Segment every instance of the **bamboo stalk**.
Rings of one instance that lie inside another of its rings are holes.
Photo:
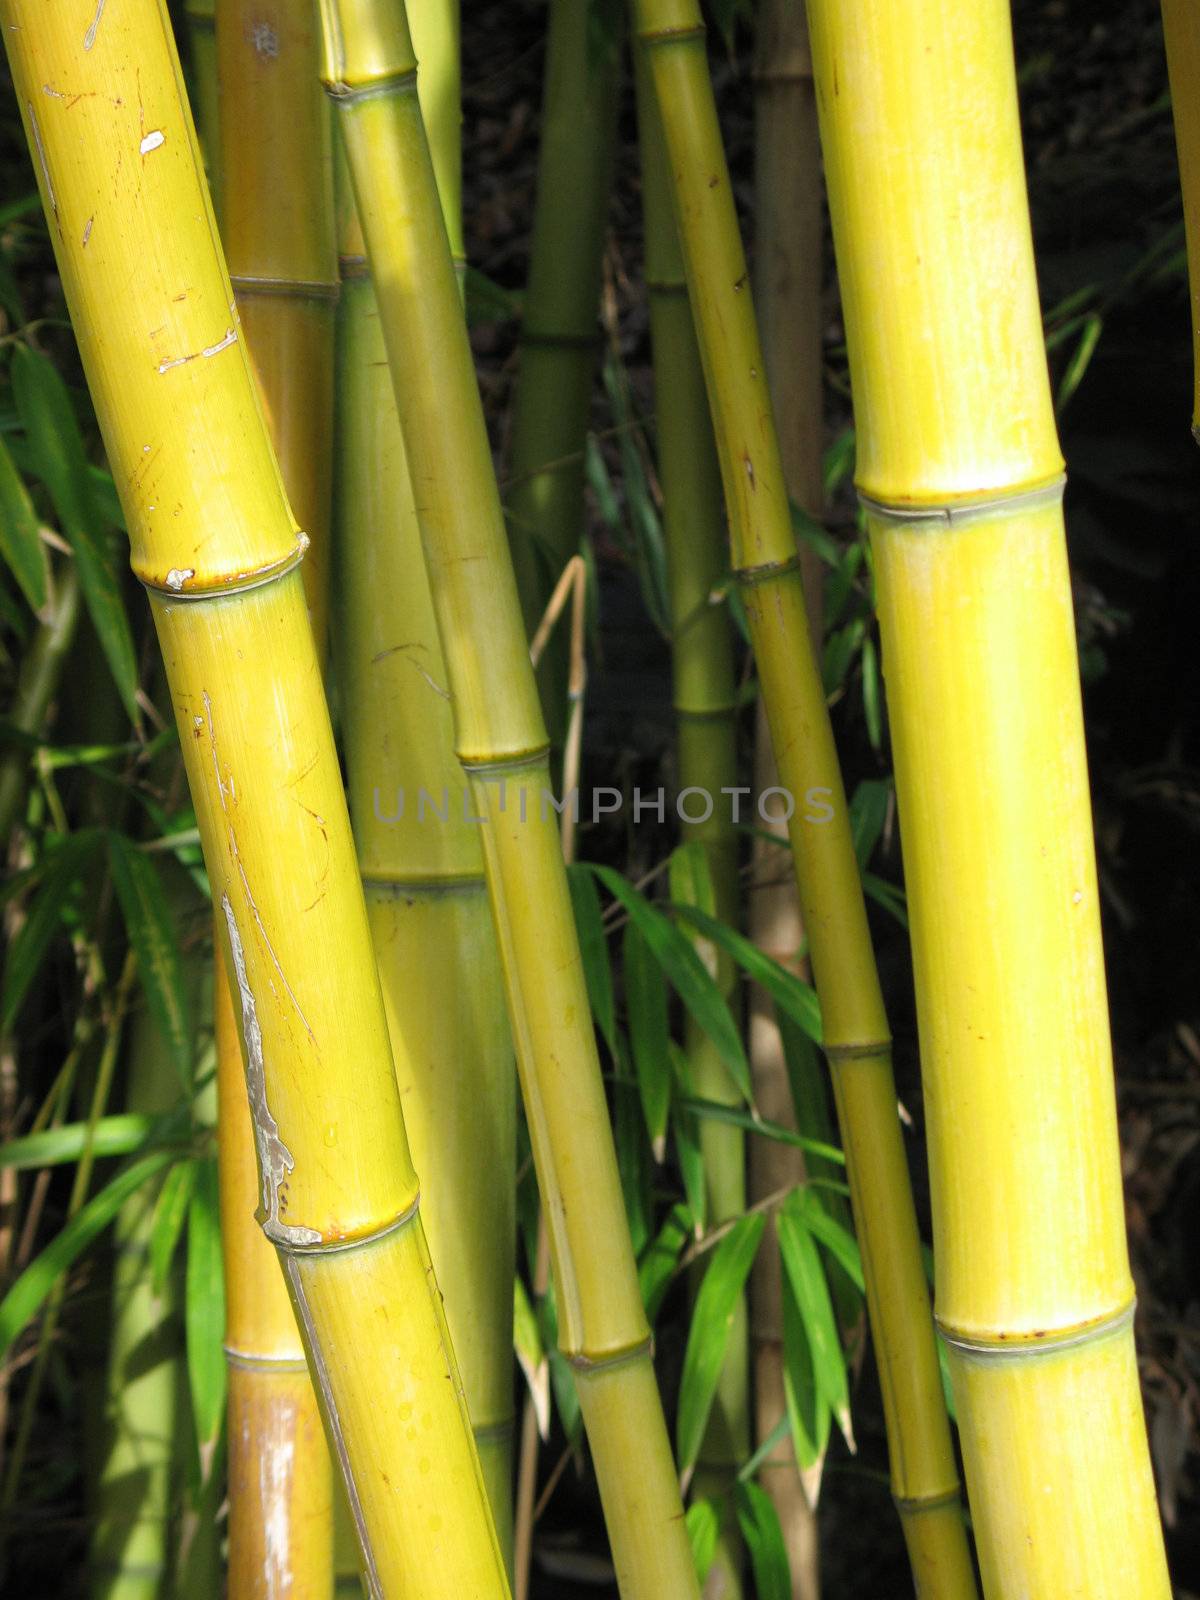
[[[1200,443],[1200,11],[1188,0],[1162,0],[1162,17],[1182,192],[1191,305],[1194,369],[1193,434]]]
[[[333,301],[336,291],[329,119],[317,79],[315,19],[310,0],[216,0],[216,56],[223,202],[222,234],[244,338],[291,506],[311,540],[302,571],[318,658],[323,660],[327,610],[332,418]],[[218,1055],[220,1174],[227,1303],[229,1534],[229,1592],[232,1600],[272,1596],[285,1587],[297,1596],[329,1596],[333,1585],[333,1472],[286,1282],[275,1266],[273,1246],[253,1219],[258,1193],[255,1146],[228,974],[218,953],[215,996]]]
[[[184,10],[191,67],[193,111],[206,168],[215,214],[222,216],[220,158],[220,98],[219,94],[216,37],[216,0],[185,0]]]
[[[323,8],[327,56],[324,75],[339,109],[359,213],[372,262],[454,711],[457,755],[468,776],[481,833],[526,1109],[554,1264],[561,1346],[574,1371],[624,1595],[695,1595],[696,1587],[631,1249],[554,813],[541,796],[550,790],[547,751],[467,336],[414,87],[415,63],[402,5],[329,2]]]
[[[597,319],[610,188],[619,78],[618,50],[595,40],[593,9],[574,0],[549,0],[537,183],[529,269],[522,319],[520,368],[513,405],[508,488],[505,499],[511,553],[527,632],[532,638],[562,569],[579,547],[583,523],[584,453],[592,389],[601,339]],[[565,635],[553,637],[539,674],[544,712],[557,743],[561,737],[567,664]]]
[[[832,1067],[887,1417],[893,1489],[920,1594],[969,1596],[975,1590],[958,1501],[957,1479],[941,1392],[915,1217],[897,1116],[888,1031],[870,940],[843,790],[817,666],[808,637],[798,560],[748,281],[706,63],[703,26],[695,0],[636,0],[636,15],[663,120],[674,184],[675,205],[721,464],[735,573],[741,586],[780,775],[795,804],[789,826],[803,919],[822,1008],[825,1051]]]
[[[738,836],[725,795],[737,782],[737,696],[729,616],[721,592],[728,566],[720,476],[672,203],[662,130],[644,62],[638,61],[636,77],[656,419],[657,466],[663,499],[679,784],[681,795],[694,788],[710,800],[706,821],[683,823],[683,835],[704,849],[715,902],[701,908],[731,926],[739,922]],[[733,1310],[726,1355],[692,1483],[694,1497],[716,1497],[721,1509],[721,1531],[710,1576],[724,1594],[740,1594],[742,1553],[732,1492],[739,1468],[750,1453],[749,1353],[746,1298],[740,1295]],[[718,1225],[743,1214],[747,1204],[745,1139],[740,1128],[704,1118],[699,1131],[709,1212],[705,1225]],[[684,1042],[695,1092],[707,1100],[735,1105],[742,1099],[712,1041],[689,1018]],[[736,1006],[736,974],[731,959],[718,952],[715,973],[725,999]]]
[[[866,0],[852,9],[811,0],[809,18],[858,426],[858,480],[875,554],[922,1042],[937,1261],[937,1320],[949,1353],[984,1588],[989,1596],[1165,1597],[1169,1592],[1136,1370],[1099,914],[1070,582],[1061,515],[1062,469],[1046,367],[1023,171],[1009,13],[1002,0],[913,0],[901,7]]]
[[[818,128],[805,14],[793,0],[763,0],[756,14],[755,69],[755,304],[760,324],[768,386],[777,422],[785,484],[790,498],[813,517],[822,516],[823,403],[821,309],[823,223]],[[761,1446],[786,1413],[783,1364],[782,1277],[777,1238],[768,1229],[751,1272],[750,1293],[756,1441]],[[759,1477],[778,1514],[788,1554],[793,1600],[819,1600],[819,1533],[815,1508],[821,1465],[801,1479],[790,1431],[764,1461]],[[782,852],[757,837],[753,849],[753,880],[747,896],[749,932],[757,945],[798,975],[808,977],[803,928],[794,878],[781,870]],[[769,995],[756,985],[750,995],[749,1048],[753,1087],[760,1114],[787,1127],[796,1122],[782,1036]],[[754,1203],[805,1178],[803,1152],[775,1140],[755,1139],[749,1149],[749,1197]],[[821,570],[814,551],[800,548],[801,581],[807,604],[809,633],[818,654],[822,637]],[[756,715],[754,787],[761,797],[780,784],[762,698]],[[782,803],[777,801],[763,829],[787,840]]]
[[[378,1595],[415,1591],[432,1597],[505,1595],[506,1585],[423,1233],[340,777],[298,567],[306,542],[292,516],[272,457],[217,240],[165,8],[146,0],[78,15],[78,27],[51,20],[28,0],[4,0],[3,31],[63,283],[131,537],[133,568],[150,592],[229,966],[235,977],[260,1173],[260,1220],[279,1251],[355,1515],[369,1587]]]
[[[467,781],[454,755],[451,708],[376,299],[350,194],[342,208],[338,452],[340,625],[337,636],[350,807],[407,1127],[418,1170],[425,1174],[424,1215],[499,1538],[508,1559],[512,1535],[512,1286],[515,1267],[516,1085],[499,958],[486,893],[479,828],[463,809]],[[414,38],[421,62],[421,105],[435,159],[444,216],[456,241],[461,241],[458,5],[455,0],[420,7]]]

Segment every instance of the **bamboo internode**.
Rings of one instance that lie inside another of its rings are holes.
[[[928,1120],[937,1263],[937,1319],[948,1344],[985,1591],[994,1600],[1020,1596],[1165,1597],[1169,1591],[1137,1386],[1096,877],[1057,442],[1041,330],[1024,180],[1008,7],[1000,0],[837,6],[811,0],[809,9],[824,149],[849,344],[858,434],[858,475],[875,555],[912,933]]]
[[[338,361],[339,626],[335,629],[350,806],[407,1128],[418,1170],[424,1175],[423,1213],[499,1538],[507,1553],[511,1542],[513,1382],[512,1305],[515,1247],[516,1083],[500,965],[487,897],[478,824],[470,821],[466,778],[454,754],[453,718],[375,293],[346,176],[346,194],[339,193],[343,282]],[[461,254],[459,52],[456,2],[421,7],[414,40],[421,59],[420,98],[448,231]]]
[[[336,294],[329,117],[317,82],[315,20],[309,0],[277,0],[267,7],[217,0],[216,36],[223,205],[222,235],[247,349],[292,508],[311,539],[302,572],[318,656],[323,659],[327,612],[332,420],[333,298]],[[282,1588],[315,1600],[333,1593],[333,1473],[300,1335],[272,1246],[254,1220],[259,1181],[241,1054],[227,976],[218,953],[216,988],[222,1236],[225,1263],[229,1376],[229,1593],[232,1600],[269,1597]]]
[[[298,567],[306,543],[289,510],[263,423],[198,158],[167,13],[151,0],[49,18],[25,0],[3,5],[4,35],[59,267],[131,538],[133,568],[150,592],[242,1029],[260,1177],[260,1220],[279,1250],[357,1522],[369,1588],[378,1595],[502,1596],[507,1588],[423,1233],[342,788]]]
[[[619,1583],[625,1596],[695,1595],[696,1582],[650,1354],[555,818],[539,801],[549,782],[547,751],[471,354],[415,89],[415,62],[402,5],[330,1],[323,9],[326,49],[324,76],[339,109],[358,210],[373,268],[455,718],[456,751],[470,781],[505,974],[510,1020],[553,1260],[561,1346],[572,1364],[600,1485]]]
[[[675,205],[721,465],[734,566],[742,591],[781,780],[796,800],[789,832],[845,1147],[883,1391],[893,1486],[921,1595],[971,1596],[974,1585],[957,1498],[957,1478],[941,1393],[916,1223],[897,1115],[888,1030],[872,951],[840,772],[808,631],[798,558],[749,286],[707,68],[703,26],[695,0],[635,0],[638,29],[651,66],[674,178]]]

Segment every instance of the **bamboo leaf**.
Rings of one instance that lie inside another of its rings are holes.
[[[225,1312],[216,1159],[211,1157],[196,1163],[196,1174],[187,1212],[187,1257],[185,1311],[187,1365],[194,1421],[202,1459],[218,1437],[225,1405],[226,1367],[222,1345]]]
[[[619,1035],[615,1082],[613,1127],[620,1179],[631,1241],[636,1255],[648,1239],[653,1217],[653,1200],[650,1181],[651,1163],[635,1076],[625,1040]]]
[[[672,1208],[657,1235],[643,1253],[638,1265],[638,1279],[647,1318],[653,1328],[682,1251],[692,1231],[691,1213],[686,1205],[677,1202]]]
[[[31,499],[4,442],[0,437],[0,554],[8,565],[33,611],[41,616],[47,602],[48,567],[40,536],[38,519]]]
[[[707,1185],[691,1091],[690,1071],[685,1053],[673,1040],[670,1045],[672,1071],[677,1085],[684,1093],[673,1096],[671,1122],[677,1158],[685,1195],[697,1233],[704,1229],[707,1213]]]
[[[612,1057],[617,1058],[617,1041],[612,973],[598,892],[592,874],[584,864],[570,863],[567,869],[568,882],[589,999],[594,1017]]]
[[[698,1583],[703,1589],[715,1556],[719,1530],[719,1514],[715,1500],[707,1498],[691,1502],[685,1513],[685,1523]]]
[[[10,946],[5,964],[2,990],[0,994],[0,1031],[10,1032],[26,995],[44,960],[72,891],[85,870],[101,838],[99,831],[88,829],[69,835],[53,847],[44,863],[39,886],[31,901],[26,919]]]
[[[800,1149],[844,1166],[845,1157],[837,1147],[808,1137],[783,1126],[752,1115],[734,1106],[697,1097],[689,1093],[674,1097],[673,1110],[684,1109],[698,1116],[725,1123]],[[677,1047],[672,1045],[673,1061]]]
[[[14,347],[12,373],[14,396],[29,439],[35,471],[49,493],[76,561],[81,589],[106,658],[131,721],[140,720],[136,700],[137,670],[132,636],[117,580],[104,543],[105,523],[95,499],[83,441],[66,386],[50,361],[20,342]]]
[[[892,783],[890,779],[862,780],[856,787],[849,804],[849,820],[854,847],[860,870],[866,867],[882,833],[891,803]]]
[[[781,1297],[783,1343],[783,1375],[786,1405],[797,1463],[802,1472],[810,1472],[821,1464],[828,1441],[831,1412],[817,1382],[813,1355],[802,1316],[789,1277],[784,1273]],[[777,1236],[780,1232],[778,1215],[776,1221]]]
[[[851,1451],[855,1449],[849,1409],[848,1382],[844,1358],[825,1274],[812,1237],[807,1227],[802,1203],[793,1195],[783,1204],[776,1217],[782,1262],[799,1310],[812,1354],[813,1370],[818,1391],[832,1411]]]
[[[810,1187],[793,1196],[803,1215],[805,1225],[812,1236],[824,1246],[840,1265],[861,1294],[865,1294],[865,1282],[860,1250],[852,1233],[830,1214],[818,1192]]]
[[[549,1365],[545,1349],[542,1342],[537,1319],[521,1278],[517,1275],[514,1279],[514,1348],[527,1382],[535,1413],[539,1435],[544,1443],[548,1438],[550,1417]]]
[[[674,908],[678,916],[694,926],[735,961],[750,978],[769,993],[777,1006],[785,1013],[816,1043],[822,1042],[822,1028],[819,1002],[814,988],[797,977],[739,933],[693,905],[677,904]]]
[[[737,1221],[713,1252],[697,1295],[684,1358],[677,1423],[677,1459],[681,1476],[689,1479],[695,1466],[723,1363],[736,1307],[761,1239],[765,1221],[761,1214],[749,1214]]]
[[[34,1170],[76,1161],[88,1142],[88,1123],[78,1122],[12,1140],[0,1146],[0,1167],[15,1170]],[[141,1114],[121,1114],[99,1119],[93,1127],[90,1147],[94,1156],[98,1158],[132,1154],[149,1143],[156,1119]]]
[[[159,1151],[148,1155],[116,1176],[77,1212],[75,1216],[21,1274],[0,1303],[0,1360],[6,1356],[14,1340],[34,1317],[58,1280],[116,1216],[125,1200],[173,1159],[168,1151]]]
[[[736,1484],[735,1497],[737,1519],[753,1568],[757,1600],[791,1600],[791,1578],[786,1546],[777,1512],[768,1495],[753,1482],[746,1480]]]
[[[177,1162],[166,1175],[156,1203],[150,1236],[149,1255],[154,1293],[162,1295],[170,1269],[188,1214],[197,1179],[198,1165],[197,1161],[185,1159]]]
[[[908,922],[905,897],[901,889],[874,874],[864,871],[862,878],[864,893],[878,904],[897,920],[902,927],[907,930]]]
[[[631,920],[625,927],[622,956],[630,1041],[637,1084],[646,1126],[656,1161],[660,1164],[664,1158],[671,1097],[671,1081],[668,995],[661,965],[654,958],[637,924]]]
[[[192,1076],[193,1033],[178,933],[153,860],[119,832],[108,833],[108,854],[113,880],[131,944],[137,956],[139,977],[152,1015],[168,1047],[185,1092],[189,1088]]]
[[[738,1028],[722,994],[683,932],[656,908],[617,871],[597,863],[588,866],[637,924],[648,946],[695,1022],[710,1039],[747,1103],[752,1101],[749,1067]]]

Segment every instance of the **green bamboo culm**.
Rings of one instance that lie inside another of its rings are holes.
[[[887,1420],[892,1484],[920,1596],[964,1600],[977,1592],[960,1507],[958,1481],[943,1400],[915,1215],[897,1114],[889,1032],[872,950],[841,778],[823,691],[808,632],[798,558],[744,256],[707,66],[704,27],[695,0],[635,0],[636,25],[651,68],[674,182],[674,200],[721,465],[735,573],[741,587],[782,783],[794,798],[789,833],[845,1148]]]
[[[579,547],[583,525],[584,451],[600,340],[598,314],[619,82],[618,22],[609,0],[549,0],[537,184],[529,270],[522,315],[520,368],[513,405],[508,488],[505,497],[510,546],[527,636],[534,635],[559,574]],[[559,629],[549,639],[539,670],[543,709],[556,745],[565,736],[567,659],[565,630]]]
[[[732,633],[725,599],[728,559],[719,468],[672,202],[661,124],[644,62],[635,63],[655,402],[655,431],[666,550],[680,797],[694,789],[690,813],[705,820],[683,823],[684,838],[700,846],[707,882],[682,882],[688,873],[674,875],[672,897],[687,899],[728,925],[739,923],[738,834],[723,792],[737,783],[737,700]],[[750,1452],[747,1310],[744,1294],[736,1301],[723,1369],[691,1486],[695,1498],[714,1496],[721,1507],[721,1531],[712,1571],[730,1598],[740,1592],[741,1548],[732,1493],[738,1470]],[[746,1207],[745,1139],[740,1128],[705,1118],[700,1126],[708,1209],[705,1225],[717,1225],[742,1215]],[[736,1104],[742,1099],[711,1039],[688,1018],[685,1046],[693,1090],[707,1100]],[[736,973],[728,955],[716,953],[716,977],[725,998],[736,1003]]]
[[[554,811],[549,806],[548,744],[537,698],[473,363],[416,92],[416,66],[403,5],[360,0],[322,0],[326,83],[337,105],[361,223],[371,258],[454,711],[456,750],[470,785],[502,956],[510,1019],[555,1273],[561,1347],[574,1372],[602,1496],[621,1593],[629,1600],[695,1596],[698,1592],[652,1360],[649,1334],[637,1281]]]
[[[500,965],[486,891],[479,831],[463,804],[467,781],[454,755],[452,711],[444,689],[446,678],[375,293],[343,161],[338,170],[342,290],[338,316],[337,502],[340,621],[335,638],[351,814],[409,1136],[421,1173],[428,1232],[497,1532],[511,1571],[513,1390],[512,1287],[515,1265],[516,1083]],[[439,0],[421,6],[413,32],[421,63],[420,99],[453,256],[462,261],[458,0]]]

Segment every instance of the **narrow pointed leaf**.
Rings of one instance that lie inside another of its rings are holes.
[[[172,1262],[187,1219],[199,1165],[192,1159],[177,1162],[166,1175],[156,1203],[151,1230],[149,1253],[154,1293],[161,1296],[166,1284]]]
[[[14,1340],[37,1313],[58,1280],[114,1219],[125,1200],[173,1159],[169,1151],[158,1151],[145,1156],[114,1178],[77,1212],[75,1216],[16,1280],[0,1304],[0,1360],[6,1356]]]
[[[736,1222],[711,1255],[696,1299],[684,1359],[677,1423],[677,1460],[681,1475],[689,1476],[695,1465],[723,1364],[735,1309],[756,1254],[765,1223],[762,1214],[750,1214]]]
[[[514,1346],[520,1366],[525,1376],[534,1408],[539,1436],[543,1442],[548,1438],[550,1415],[549,1367],[536,1316],[522,1280],[518,1276],[514,1278]]]
[[[777,1216],[777,1228],[784,1269],[798,1308],[812,1354],[813,1370],[818,1390],[830,1408],[851,1450],[855,1448],[849,1410],[848,1382],[844,1358],[825,1274],[813,1239],[807,1228],[802,1208],[790,1199],[781,1208]]]
[[[653,1327],[674,1273],[681,1253],[692,1232],[692,1218],[688,1207],[681,1203],[675,1203],[655,1238],[644,1251],[638,1265],[639,1284],[648,1320]]]
[[[218,1207],[217,1171],[215,1157],[198,1162],[196,1176],[188,1207],[185,1317],[187,1364],[195,1428],[202,1455],[219,1433],[225,1403],[226,1365],[222,1343],[224,1331],[224,1289]]]
[[[738,1482],[736,1490],[736,1508],[737,1518],[753,1568],[757,1600],[791,1600],[791,1579],[787,1551],[778,1515],[769,1496],[752,1481]]]
[[[685,1054],[673,1040],[670,1046],[671,1069],[677,1085],[684,1093],[673,1096],[671,1122],[677,1158],[686,1198],[697,1234],[703,1230],[707,1215],[707,1188],[703,1159],[700,1149],[696,1115],[692,1107],[690,1072]]]
[[[15,1170],[32,1170],[77,1161],[88,1142],[89,1125],[80,1121],[12,1140],[0,1146],[0,1167]],[[120,1114],[99,1119],[93,1126],[90,1146],[93,1156],[99,1158],[132,1154],[149,1143],[156,1119],[140,1114]]]
[[[784,1274],[781,1297],[783,1345],[783,1374],[786,1405],[797,1463],[803,1472],[816,1468],[822,1460],[828,1440],[831,1415],[829,1406],[817,1383],[813,1356],[804,1323],[789,1278]],[[779,1220],[777,1216],[776,1229],[779,1233]]]
[[[719,1529],[719,1516],[716,1504],[712,1499],[700,1499],[688,1506],[685,1515],[685,1522],[698,1582],[703,1589],[715,1556]]]
[[[622,957],[630,1042],[638,1089],[647,1130],[656,1159],[662,1162],[671,1100],[671,1079],[668,994],[661,965],[655,960],[636,922],[632,920],[625,927]]]
[[[674,908],[679,916],[731,956],[749,977],[767,991],[775,1002],[815,1042],[819,1043],[822,1037],[819,1001],[813,987],[797,977],[735,930],[705,913],[695,905],[677,904]]]
[[[39,531],[39,522],[31,499],[2,437],[0,437],[0,554],[9,567],[31,608],[40,615],[47,603],[47,562]]]
[[[177,929],[154,862],[123,835],[112,831],[108,836],[109,864],[129,938],[137,957],[139,978],[154,1020],[168,1046],[176,1071],[185,1090],[190,1086],[192,1073],[193,1031]]]
[[[73,550],[85,602],[126,709],[132,721],[138,722],[136,658],[130,628],[113,565],[104,544],[105,526],[93,489],[88,462],[68,391],[53,363],[20,342],[14,348],[12,370],[14,396],[29,439],[35,471],[51,497],[63,531]]]
[[[81,830],[55,845],[43,870],[40,883],[30,903],[26,919],[9,947],[0,997],[0,1030],[10,1032],[26,995],[46,956],[74,887],[90,862],[102,835],[93,830]]]
[[[685,935],[618,872],[602,865],[590,864],[590,868],[638,926],[648,946],[699,1028],[711,1039],[734,1082],[748,1104],[752,1100],[749,1067],[739,1031],[725,999]]]

